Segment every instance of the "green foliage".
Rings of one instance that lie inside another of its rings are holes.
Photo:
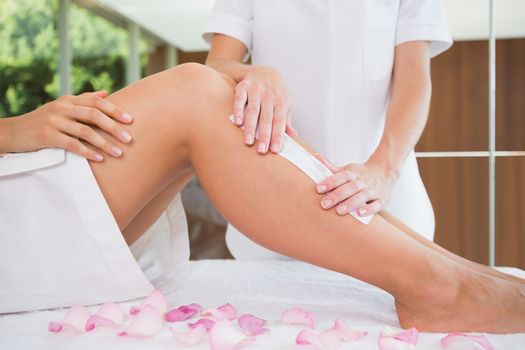
[[[35,108],[57,97],[59,92],[58,59],[58,51],[59,47],[57,29],[58,0],[0,0],[0,117],[19,115]],[[127,53],[127,32],[104,19],[95,15],[84,9],[71,5],[69,26],[73,56],[72,80],[74,93],[104,89],[111,92],[125,86],[125,61]]]

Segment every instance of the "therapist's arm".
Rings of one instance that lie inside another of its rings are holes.
[[[349,211],[358,209],[359,215],[366,216],[382,210],[388,201],[408,154],[413,150],[421,135],[427,121],[431,94],[430,63],[430,56],[429,43],[422,41],[414,41],[401,44],[395,48],[395,59],[393,72],[391,96],[383,135],[377,148],[364,165],[351,164],[341,168],[336,167],[323,160],[336,174],[324,180],[319,184],[318,192],[326,194],[321,203],[324,208],[328,209],[336,206],[338,214],[344,215]]]
[[[279,151],[283,144],[282,140],[285,132],[296,137],[296,131],[291,127],[290,120],[291,99],[283,80],[278,71],[270,67],[244,64],[243,59],[247,53],[247,49],[241,41],[226,35],[214,34],[211,47],[206,64],[218,71],[234,79],[236,83],[233,111],[236,125],[240,126],[244,125],[244,143],[250,146],[255,143],[255,131],[258,127],[257,151],[263,155],[270,150],[275,153]]]

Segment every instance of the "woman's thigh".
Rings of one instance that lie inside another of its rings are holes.
[[[107,98],[127,111],[134,117],[134,122],[126,128],[133,137],[133,141],[128,145],[123,145],[123,155],[119,158],[106,158],[102,163],[90,162],[91,168],[109,206],[128,243],[133,242],[169,202],[169,198],[173,196],[183,188],[193,170],[190,161],[190,134],[195,133],[200,121],[205,121],[208,115],[216,113],[224,116],[231,112],[232,88],[218,73],[204,66],[193,64],[185,64],[152,76],[131,85]]]

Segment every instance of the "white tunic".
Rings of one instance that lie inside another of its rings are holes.
[[[389,98],[395,46],[405,42],[419,40],[429,41],[432,58],[445,50],[452,44],[442,0],[217,0],[205,27],[204,38],[209,42],[213,33],[221,33],[240,40],[250,52],[253,64],[271,66],[280,72],[291,94],[293,122],[301,137],[336,164],[364,163],[376,148],[382,135]],[[415,157],[412,152],[408,158],[386,209],[431,240],[434,233],[434,218],[431,205],[420,177]],[[265,253],[258,254],[255,247],[238,234],[233,238],[230,230],[228,240],[230,249],[236,257],[268,257]]]

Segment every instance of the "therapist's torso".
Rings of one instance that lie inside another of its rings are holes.
[[[413,40],[422,40],[430,42],[431,56],[435,56],[450,47],[451,41],[442,0],[216,0],[212,13],[206,24],[204,38],[209,41],[213,32],[231,36],[243,42],[250,52],[253,65],[271,66],[280,72],[290,92],[292,99],[292,120],[301,137],[334,163],[340,165],[366,162],[377,146],[383,133],[390,93],[395,47],[401,43]],[[434,220],[432,208],[419,174],[415,157],[412,151],[408,158],[393,192],[387,209],[431,240],[434,232]]]
[[[394,55],[396,19],[399,5],[399,1],[382,1],[383,5],[361,1],[273,0],[253,0],[253,32],[252,63],[258,65],[266,65],[276,68],[281,74],[289,89],[293,102],[292,113],[294,126],[302,137],[336,164],[364,163],[376,147],[382,134],[388,99]]]

